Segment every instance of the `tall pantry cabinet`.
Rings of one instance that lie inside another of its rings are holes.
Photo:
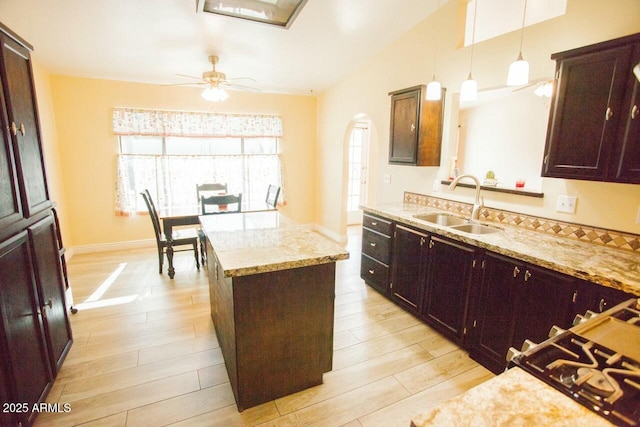
[[[55,212],[49,199],[30,58],[31,46],[10,30],[0,23],[0,143],[0,394],[1,404],[0,425],[30,425],[38,412],[33,410],[36,404],[43,402],[72,343],[72,336],[65,299],[65,281],[61,245]]]

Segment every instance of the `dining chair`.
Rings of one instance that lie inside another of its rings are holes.
[[[203,196],[200,198],[201,210],[202,215],[241,212],[242,210],[242,193],[237,194],[230,194],[205,197]],[[212,206],[216,206],[216,210],[209,210],[206,208]],[[227,205],[236,205],[235,209],[229,209]]]
[[[198,234],[195,228],[172,230],[172,245],[174,252],[188,251],[193,250],[197,269],[201,269],[198,254]],[[155,206],[148,190],[141,193],[150,215],[155,234],[158,254],[159,268],[159,273],[162,274],[164,257],[166,253],[167,241],[161,228],[159,218]],[[178,247],[188,246],[192,246],[187,249]]]
[[[269,209],[270,208],[275,208],[277,207],[277,203],[281,188],[280,186],[273,185],[269,185],[268,188],[265,201]]]
[[[202,184],[197,184],[196,189],[198,204],[202,196],[208,196],[224,194],[228,192],[228,188],[227,183],[206,183]]]

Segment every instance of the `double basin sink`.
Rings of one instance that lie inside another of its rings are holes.
[[[472,234],[489,234],[501,231],[501,229],[481,224],[470,222],[466,219],[458,216],[446,213],[433,213],[429,214],[422,214],[414,215],[414,218],[427,222],[450,228],[450,229]]]

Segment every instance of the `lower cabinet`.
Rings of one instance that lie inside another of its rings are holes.
[[[503,372],[507,365],[506,357],[509,347],[520,349],[526,339],[537,343],[545,340],[553,326],[569,329],[576,314],[584,314],[587,310],[601,312],[635,296],[620,291],[584,281],[515,259],[400,224],[383,223],[369,214],[366,218],[363,230],[363,246],[361,276],[367,283],[379,289],[391,299],[457,344],[468,350],[471,357],[495,373]],[[384,224],[385,229],[373,233],[366,222]]]
[[[457,343],[462,344],[464,336],[469,293],[472,284],[474,267],[476,260],[477,249],[473,247],[443,238],[432,235],[429,244],[429,259],[427,271],[426,291],[423,306],[422,313],[426,321]]]
[[[510,347],[520,348],[526,338],[536,342],[545,341],[552,326],[556,325],[565,328],[570,327],[574,288],[574,278],[538,267],[527,265],[517,260],[487,251],[482,264],[482,275],[477,296],[477,305],[471,321],[473,332],[469,342],[470,356],[497,374],[507,367],[506,354]]]
[[[0,243],[0,312],[0,349],[2,353],[0,372],[0,396],[3,404],[14,405],[3,409],[13,413],[3,413],[0,418],[2,425],[31,425],[38,412],[32,412],[33,405],[43,402],[64,359],[71,346],[72,338],[65,300],[64,281],[61,268],[56,230],[53,217],[48,215],[25,230]]]
[[[3,342],[3,363],[6,367],[7,378],[5,394],[9,396],[7,404],[28,404],[29,409],[36,403],[41,402],[52,385],[53,375],[45,339],[43,323],[37,296],[28,233],[24,231],[2,243],[0,247],[0,285],[1,332],[0,337]],[[16,417],[24,424],[30,424],[35,416],[21,407],[14,411]]]
[[[392,298],[415,314],[420,313],[425,285],[426,269],[428,264],[428,234],[417,231],[400,225],[396,225],[394,235],[390,287]]]

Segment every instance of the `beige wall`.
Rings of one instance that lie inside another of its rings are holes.
[[[316,97],[260,94],[233,92],[226,102],[215,104],[207,103],[200,96],[201,88],[174,87],[60,76],[51,76],[51,108],[40,101],[40,107],[46,115],[49,110],[55,113],[62,181],[64,185],[68,223],[69,244],[78,247],[153,238],[149,216],[131,217],[117,217],[114,213],[114,195],[118,141],[113,134],[111,120],[113,107],[154,108],[172,110],[205,111],[228,113],[278,114],[282,117],[284,136],[281,144],[287,205],[281,209],[284,214],[301,223],[313,223],[314,217],[316,101]]]
[[[457,108],[452,107],[452,98],[469,72],[470,48],[460,48],[460,8],[466,1],[451,0],[443,4],[437,14],[422,22],[321,95],[318,102],[318,187],[321,192],[318,196],[318,219],[321,225],[337,233],[345,233],[346,215],[333,206],[343,206],[345,195],[338,191],[344,178],[342,163],[347,126],[356,114],[364,113],[371,119],[377,138],[371,159],[374,175],[370,181],[370,201],[401,201],[404,190],[430,195],[434,180],[448,178],[449,159],[454,154],[457,123]],[[489,206],[590,225],[640,233],[640,226],[635,221],[640,203],[640,186],[544,178],[542,182],[543,200],[511,195],[490,193],[485,194],[485,203]],[[527,27],[524,34],[523,54],[530,64],[530,80],[552,77],[556,63],[549,58],[552,53],[631,34],[640,30],[640,3],[636,0],[569,0],[566,15],[546,22]],[[390,100],[387,92],[430,82],[433,73],[434,41],[438,39],[437,76],[447,91],[445,110],[445,125],[441,167],[412,167],[387,164]],[[476,44],[474,49],[473,74],[481,89],[504,86],[509,65],[516,58],[521,32],[514,32]],[[562,194],[578,196],[578,208],[575,215],[555,212],[557,196]],[[458,188],[455,193],[437,192],[437,196],[472,202],[472,191]],[[384,174],[391,174],[390,185],[383,182]]]

